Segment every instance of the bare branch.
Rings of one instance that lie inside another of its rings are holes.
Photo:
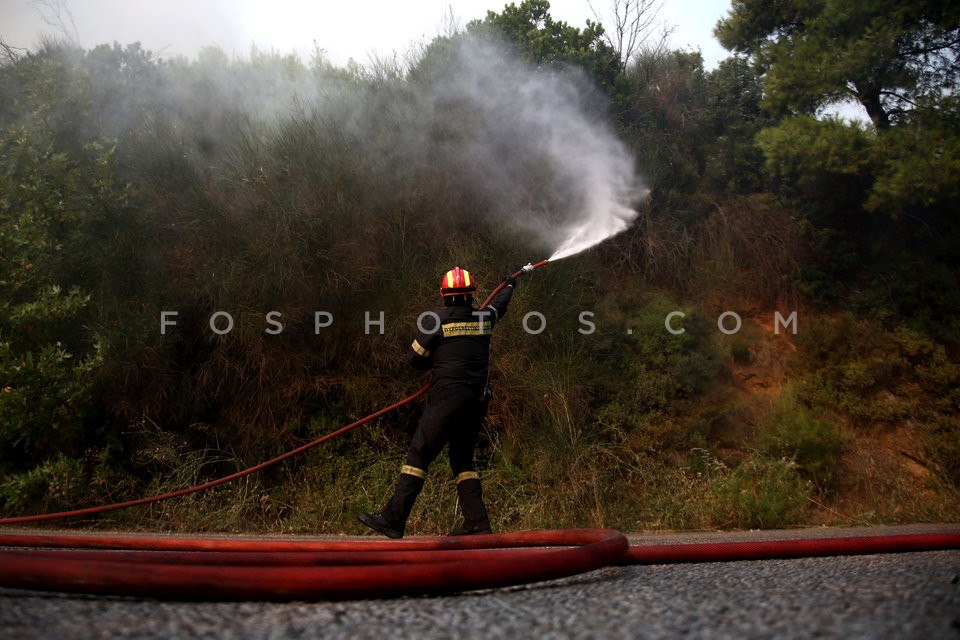
[[[460,18],[456,13],[452,4],[447,6],[447,10],[438,28],[438,35],[450,38],[462,33],[464,29]]]
[[[608,43],[619,55],[622,69],[626,69],[632,58],[642,50],[659,50],[663,48],[672,29],[664,27],[657,36],[653,30],[659,20],[659,14],[662,7],[662,0],[612,0],[613,29],[605,29],[605,37]],[[588,0],[588,4],[596,20],[603,25],[604,21],[592,3]],[[659,38],[658,42],[651,42],[651,38]]]
[[[79,36],[72,13],[67,6],[67,0],[31,0],[27,4],[36,10],[45,24],[53,28],[62,36],[74,45],[79,46]]]
[[[25,48],[17,47],[7,44],[0,36],[0,53],[7,62],[12,63],[18,62],[23,53],[27,51]]]

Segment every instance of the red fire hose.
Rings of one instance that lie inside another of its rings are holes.
[[[294,600],[345,599],[434,594],[513,585],[568,576],[615,563],[629,547],[623,534],[610,530],[566,530],[457,538],[307,542],[166,539],[160,538],[133,540],[154,548],[168,544],[180,551],[143,551],[11,550],[0,553],[0,584],[4,587],[193,600]],[[73,545],[86,543],[78,536],[66,536],[71,539],[58,541]],[[0,544],[14,544],[13,538],[0,535]],[[217,547],[235,551],[209,550],[210,545]]]
[[[107,595],[119,595],[184,600],[331,600],[440,594],[529,583],[565,577],[613,565],[652,564],[803,557],[960,548],[960,532],[791,540],[629,546],[624,534],[607,528],[511,533],[455,538],[411,538],[400,540],[316,540],[24,534],[0,533],[0,587]]]
[[[630,546],[624,534],[610,529],[576,529],[443,538],[411,538],[400,540],[311,540],[16,533],[0,533],[0,587],[82,593],[197,600],[292,600],[343,599],[440,594],[550,580],[613,565],[767,559],[960,548],[960,532],[791,540]],[[92,514],[167,499],[210,488],[266,468],[364,424],[418,398],[429,388],[429,383],[413,395],[312,442],[249,469],[204,484],[148,498],[65,512],[0,519],[0,525]],[[545,265],[546,260],[519,270],[513,277]],[[486,306],[503,286],[502,282],[481,306]]]

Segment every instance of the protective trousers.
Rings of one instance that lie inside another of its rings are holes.
[[[483,389],[465,385],[448,385],[431,391],[426,407],[410,444],[406,461],[393,496],[381,514],[398,529],[402,531],[424,482],[426,471],[445,446],[449,447],[451,469],[457,481],[457,492],[465,523],[479,525],[481,529],[489,529],[489,521],[482,495],[480,479],[474,468],[473,458],[477,439],[486,411]]]

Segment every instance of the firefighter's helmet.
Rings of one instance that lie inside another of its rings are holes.
[[[456,266],[445,274],[442,280],[440,291],[443,297],[462,295],[473,295],[477,288],[474,280],[468,271]]]

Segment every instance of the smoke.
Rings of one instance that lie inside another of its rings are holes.
[[[231,59],[215,47],[204,50],[193,63],[178,59],[150,71],[157,79],[139,94],[127,96],[124,73],[146,66],[130,64],[146,57],[139,49],[102,48],[87,57],[87,65],[116,69],[121,58],[120,72],[94,74],[105,98],[100,122],[110,138],[136,126],[143,113],[157,109],[173,122],[169,127],[181,143],[177,151],[203,170],[231,171],[229,163],[264,136],[284,139],[294,153],[305,147],[316,161],[338,162],[383,203],[401,202],[425,184],[438,183],[444,195],[434,201],[452,205],[443,215],[490,220],[499,228],[522,235],[534,249],[555,260],[583,251],[626,229],[638,215],[634,208],[648,193],[637,176],[631,152],[616,136],[605,116],[604,98],[579,69],[533,65],[521,61],[507,45],[487,38],[460,35],[426,48],[407,71],[382,60],[378,68],[339,70],[325,63],[304,67],[295,58],[253,50],[247,63]]]
[[[427,106],[435,125],[451,131],[445,145],[431,145],[449,166],[465,167],[469,176],[488,199],[490,213],[511,229],[526,234],[538,248],[551,252],[551,261],[578,253],[626,229],[637,215],[633,207],[648,194],[635,173],[633,156],[607,123],[595,89],[577,70],[533,67],[507,53],[508,48],[470,36],[455,41],[452,63],[431,83]]]

